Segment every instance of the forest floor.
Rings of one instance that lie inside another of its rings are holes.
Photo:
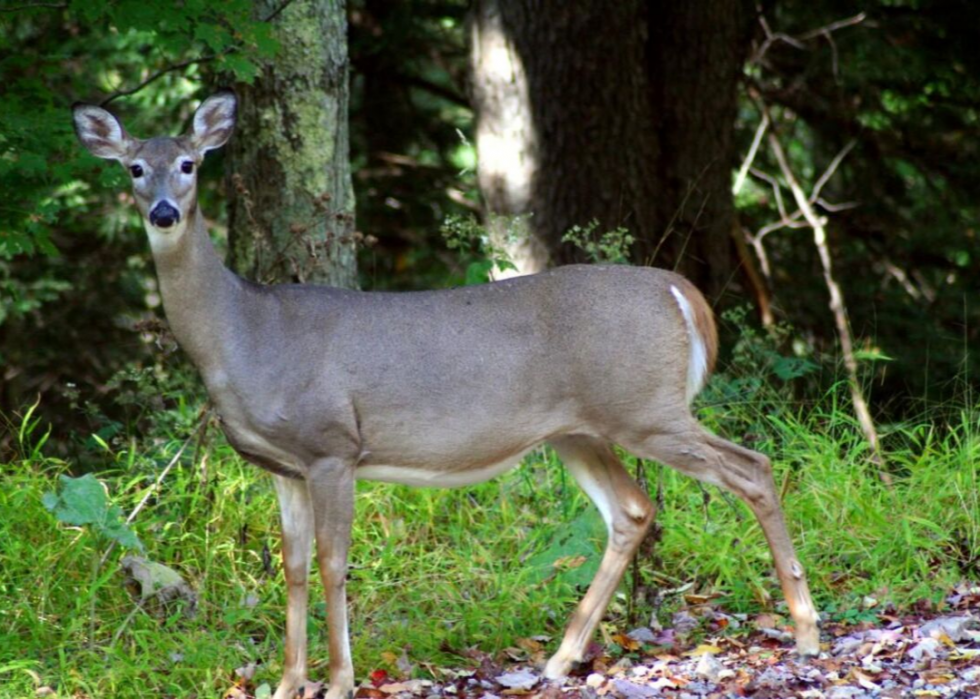
[[[435,679],[399,679],[377,669],[355,692],[358,699],[460,699],[464,697],[520,697],[548,699],[571,697],[722,699],[727,697],[837,699],[928,697],[963,699],[980,697],[980,586],[963,584],[947,598],[941,614],[928,604],[913,612],[899,613],[887,609],[868,614],[864,621],[822,623],[822,652],[816,657],[801,659],[794,653],[792,631],[773,615],[730,616],[709,605],[693,606],[674,615],[670,627],[640,627],[624,634],[603,634],[602,643],[593,643],[588,657],[571,677],[555,683],[543,679],[539,671],[547,657],[544,645],[553,639],[538,637],[524,640],[497,658],[475,650],[460,651],[471,669],[425,668]],[[270,688],[249,686],[252,668],[241,668],[241,682],[226,693],[226,699],[249,699],[265,696]],[[300,695],[305,699],[322,698],[327,686],[310,682]]]

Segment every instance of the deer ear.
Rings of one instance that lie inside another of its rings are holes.
[[[237,99],[234,93],[230,91],[223,91],[213,95],[203,102],[194,115],[191,138],[194,146],[202,155],[206,152],[223,146],[229,139],[234,129],[236,116]]]
[[[100,107],[81,103],[77,103],[72,107],[74,128],[81,143],[94,155],[101,158],[120,160],[124,158],[129,149],[132,140],[114,115]]]

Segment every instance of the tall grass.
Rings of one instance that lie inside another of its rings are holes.
[[[91,561],[105,546],[90,532],[58,524],[41,500],[74,465],[44,456],[44,428],[28,416],[12,425],[19,432],[20,457],[3,465],[0,480],[0,697],[29,697],[44,684],[56,688],[60,697],[215,696],[234,682],[234,668],[258,661],[258,679],[274,684],[281,668],[285,592],[280,568],[277,512],[269,476],[242,462],[215,436],[202,451],[191,449],[133,525],[150,558],[178,570],[201,596],[195,617],[177,605],[136,610],[114,551],[93,581]],[[702,399],[700,413],[707,426],[772,456],[788,522],[819,606],[836,616],[860,609],[865,595],[902,607],[923,598],[938,599],[960,580],[980,577],[980,415],[968,406],[938,408],[914,421],[882,426],[890,485],[881,479],[849,411],[844,387],[837,385],[810,403],[794,398],[794,380],[774,379],[772,372],[820,371],[806,364],[787,368],[750,345],[737,349],[731,374],[717,378]],[[427,490],[359,482],[349,590],[355,667],[362,676],[405,655],[419,673],[466,662],[453,653],[472,646],[494,653],[534,634],[558,635],[600,556],[605,530],[592,508],[547,449],[497,481],[461,490]],[[644,585],[667,590],[691,583],[697,591],[717,593],[728,611],[780,610],[780,596],[760,527],[744,506],[669,470],[646,464],[650,488],[662,487],[660,566],[641,560],[639,574]],[[105,445],[99,474],[115,503],[130,512],[179,445],[181,436],[151,444]],[[322,679],[327,672],[324,612],[314,574],[310,620],[312,674]],[[614,627],[625,627],[625,588],[607,618]],[[666,594],[665,614],[683,599]],[[758,373],[739,372],[740,362]]]

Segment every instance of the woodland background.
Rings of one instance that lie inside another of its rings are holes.
[[[50,2],[0,1],[0,564],[0,676],[106,697],[137,681],[171,695],[227,686],[232,668],[262,657],[273,679],[284,595],[273,558],[276,524],[266,477],[241,464],[200,417],[205,398],[195,374],[167,334],[149,250],[121,168],[86,154],[71,131],[70,106],[77,100],[107,105],[139,138],[182,132],[199,101],[221,86],[240,95],[239,128],[230,146],[210,155],[202,171],[201,200],[217,244],[240,273],[262,281],[321,281],[370,290],[414,290],[485,282],[490,276],[574,261],[649,264],[682,270],[704,290],[721,318],[722,368],[696,406],[708,426],[774,455],[787,510],[821,608],[842,619],[869,619],[868,595],[895,605],[936,604],[956,582],[980,578],[977,388],[980,279],[980,22],[969,0],[614,2],[527,0],[295,0]],[[405,664],[472,644],[498,649],[542,630],[554,634],[595,559],[596,522],[583,497],[568,489],[554,457],[545,451],[510,478],[462,493],[429,494],[372,485],[362,487],[354,597],[355,653],[405,675]],[[612,617],[625,622],[684,603],[662,591],[690,586],[707,595],[722,593],[731,609],[774,611],[767,555],[758,531],[736,506],[672,474],[634,464],[662,507],[662,522]],[[89,473],[107,485],[103,525],[149,496],[149,506],[130,525],[148,556],[180,570],[201,596],[197,623],[136,608],[116,580],[122,573],[113,539],[135,544],[118,527],[60,530],[41,497],[64,487],[57,478]],[[165,493],[155,490],[167,464],[177,466]]]

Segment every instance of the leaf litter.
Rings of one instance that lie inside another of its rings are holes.
[[[916,698],[964,699],[980,697],[980,585],[962,584],[947,598],[942,615],[923,606],[918,612],[899,613],[887,608],[876,612],[877,622],[823,622],[821,652],[817,657],[799,658],[793,650],[792,629],[779,614],[729,615],[705,603],[692,606],[675,614],[670,625],[646,627],[602,635],[606,644],[591,643],[585,659],[568,678],[549,682],[541,673],[550,639],[539,637],[524,640],[494,657],[473,648],[455,652],[471,664],[463,670],[423,665],[433,679],[397,679],[384,670],[375,670],[356,691],[357,699],[441,699],[525,697],[529,699],[587,698],[642,699],[665,697],[680,699],[778,698],[823,699],[883,699]],[[239,676],[226,698],[254,699],[268,695],[268,684],[252,690]],[[298,696],[315,699],[326,695],[326,683],[310,683]],[[398,670],[412,668],[402,652]]]

